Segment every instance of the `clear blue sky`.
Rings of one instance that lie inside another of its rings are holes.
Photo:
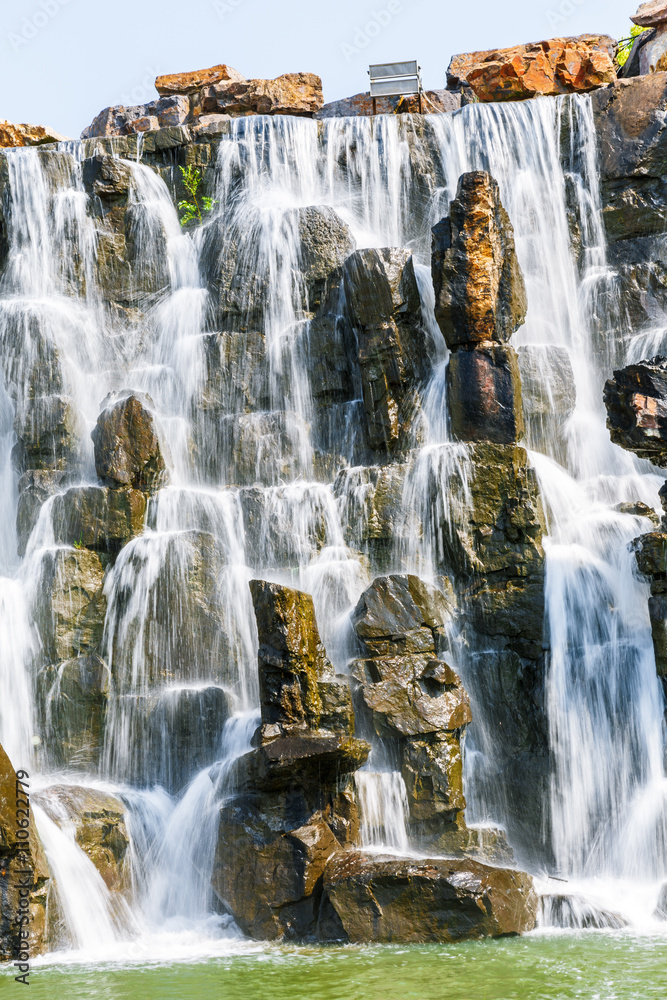
[[[5,0],[3,6],[0,66],[0,119],[49,125],[70,136],[77,136],[103,107],[121,103],[142,103],[155,97],[153,81],[157,74],[202,68],[222,62],[234,66],[247,77],[273,77],[291,71],[313,71],[322,77],[327,102],[368,89],[366,71],[370,62],[418,58],[426,87],[442,87],[451,54],[585,32],[608,33],[616,38],[628,32],[630,15],[638,4],[618,0],[355,0],[163,0],[159,3],[142,0]]]

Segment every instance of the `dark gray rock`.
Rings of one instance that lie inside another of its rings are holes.
[[[447,382],[451,429],[454,438],[468,442],[487,441],[502,445],[510,445],[520,440],[524,434],[524,425],[520,371],[516,353],[512,346],[486,344],[473,349],[459,349],[451,356],[447,370]]]
[[[649,361],[643,361],[615,371],[613,378],[605,383],[604,400],[607,411],[607,425],[613,442],[628,450],[634,451],[640,458],[646,459],[659,466],[667,466],[667,358],[657,356]]]
[[[428,338],[423,325],[421,306],[411,253],[407,250],[391,249],[355,251],[345,262],[343,282],[349,318],[356,337],[358,361],[366,419],[366,431],[369,448],[382,452],[400,450],[409,444],[410,432],[420,405],[419,391],[431,370]]]
[[[527,932],[534,927],[537,907],[537,897],[530,877],[521,872],[489,867],[473,861],[415,860],[351,853],[334,854],[325,869],[318,933],[321,940],[343,941],[353,943],[401,943],[446,942]]]

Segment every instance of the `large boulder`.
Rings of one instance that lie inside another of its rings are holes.
[[[44,950],[46,943],[47,897],[50,877],[46,860],[33,817],[29,812],[27,797],[21,797],[21,788],[29,790],[30,782],[23,771],[24,786],[17,783],[17,771],[0,745],[0,890],[2,901],[0,912],[0,962],[20,961],[20,955],[27,954],[32,958]],[[18,813],[19,807],[26,811],[26,817]],[[28,826],[23,826],[23,819],[28,819]],[[20,919],[20,930],[16,925]]]
[[[462,940],[522,933],[534,929],[538,901],[530,876],[518,871],[489,867],[473,861],[400,859],[349,852],[332,856],[324,871],[323,896],[318,927],[319,939],[355,943],[414,943],[433,942],[448,943]]]
[[[587,92],[614,82],[617,78],[614,62],[618,44],[607,35],[583,35],[569,38],[559,38],[507,48],[456,55],[452,58],[447,72],[448,86],[455,87],[467,82],[481,102],[520,100],[540,96],[555,96],[560,94]]]
[[[411,252],[405,249],[360,250],[350,255],[345,263],[343,281],[350,322],[355,332],[364,406],[366,415],[366,433],[369,446],[374,451],[393,451],[408,446],[416,412],[419,408],[419,391],[431,369],[428,337],[422,320],[421,305]]]
[[[49,726],[58,736],[58,740],[50,741],[46,749],[57,768],[67,767],[91,773],[99,766],[103,745],[110,677],[109,668],[102,658],[95,653],[86,653],[69,659],[46,671],[46,681],[49,686],[48,692],[44,692]]]
[[[385,656],[354,662],[353,676],[362,695],[365,709],[371,716],[376,734],[382,738],[397,738],[430,734],[442,731],[453,732],[462,730],[471,720],[470,704],[459,677],[447,664],[429,655]]]
[[[641,3],[635,15],[630,18],[633,23],[642,27],[654,27],[663,24],[667,21],[667,3],[663,0],[647,0],[647,2]]]
[[[433,228],[432,271],[436,297],[436,318],[450,349],[487,341],[504,344],[525,320],[527,308],[526,288],[516,253],[512,224],[501,202],[498,183],[485,171],[476,171],[461,175],[456,196],[450,207],[450,215]]]
[[[591,98],[599,149],[600,184],[605,225],[609,242],[635,240],[653,236],[655,247],[659,255],[661,237],[665,231],[667,197],[666,188],[667,139],[662,123],[667,104],[667,72],[659,72],[620,81],[593,94]],[[637,259],[639,247],[634,248],[630,245],[629,250],[630,260]]]
[[[424,845],[440,848],[442,836],[465,829],[462,775],[461,733],[471,721],[470,702],[458,676],[450,666],[436,657],[447,646],[446,625],[451,616],[452,608],[444,593],[414,576],[392,576],[377,578],[361,597],[352,616],[353,627],[366,657],[351,664],[355,701],[360,719],[374,736],[382,739],[401,770],[407,793],[410,834]]]
[[[614,372],[613,378],[605,383],[604,400],[607,411],[607,425],[613,442],[628,450],[634,451],[640,458],[646,459],[659,466],[667,466],[667,358],[659,356],[647,361],[643,361]]]
[[[260,695],[263,725],[278,726],[283,732],[305,728],[318,729],[322,707],[318,685],[320,679],[333,675],[333,668],[326,656],[318,631],[312,597],[308,594],[262,580],[253,580],[250,584],[258,630]]]
[[[218,898],[245,934],[258,940],[312,940],[315,934],[323,873],[329,858],[342,848],[332,829],[331,809],[310,811],[292,789],[288,809],[277,800],[270,802],[252,795],[238,797],[222,807],[218,845],[214,863],[212,884]]]
[[[222,113],[234,116],[249,115],[285,115],[311,117],[323,106],[322,86],[321,79],[313,73],[288,73],[271,80],[256,79],[247,81],[225,80],[204,88],[201,93],[201,108],[204,113]]]
[[[124,392],[110,394],[105,400],[92,435],[97,473],[102,482],[108,486],[141,490],[148,492],[156,491],[168,483],[167,463],[169,456],[165,443],[161,438],[154,414],[152,400],[143,394]]]
[[[55,496],[51,510],[54,537],[56,542],[88,549],[115,556],[130,539],[142,533],[144,529],[147,504],[147,494],[136,489],[114,489],[96,486],[79,486],[70,488],[63,493]]]
[[[361,596],[352,616],[352,623],[365,653],[371,656],[418,654],[430,654],[435,656],[445,644],[445,623],[452,613],[452,606],[445,593],[426,583],[415,575],[378,577]]]
[[[312,597],[308,594],[266,581],[254,580],[250,584],[255,612],[259,642],[258,652],[262,734],[270,739],[308,730],[332,730],[350,734],[353,730],[353,717],[349,687],[346,678],[336,676],[322,644],[317,625]]]
[[[76,841],[95,866],[109,890],[120,893],[130,888],[130,873],[123,868],[130,842],[125,820],[127,810],[123,802],[115,796],[99,789],[75,785],[54,785],[36,793],[35,800],[58,826],[66,825],[74,827]]]
[[[172,95],[188,95],[196,93],[203,87],[210,86],[225,81],[245,82],[245,78],[237,71],[231,67],[224,64],[220,64],[209,68],[188,72],[183,72],[158,76],[155,81],[156,90],[161,96]]]
[[[41,573],[41,584],[37,591],[35,614],[40,634],[43,657],[47,663],[55,664],[72,658],[97,652],[102,641],[107,603],[103,588],[105,575],[105,568],[99,553],[84,549],[57,549],[47,550],[43,558]]]
[[[520,370],[516,351],[509,344],[483,344],[471,349],[459,349],[452,354],[447,370],[447,384],[451,433],[455,439],[468,442],[491,442],[498,445],[511,445],[522,439],[525,432]]]
[[[219,900],[245,933],[257,939],[310,939],[314,938],[324,868],[330,856],[353,842],[359,831],[357,808],[347,778],[367,761],[371,746],[353,736],[354,724],[347,678],[336,678],[322,646],[310,596],[276,584],[252,580],[251,587],[258,629],[261,714],[261,727],[252,739],[256,748],[235,761],[232,771],[224,774],[226,785],[237,792],[222,805],[212,884]]]
[[[0,148],[34,146],[39,146],[64,141],[68,138],[48,127],[39,125],[21,124],[15,124],[5,120],[0,120]]]

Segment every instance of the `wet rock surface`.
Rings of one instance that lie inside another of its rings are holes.
[[[667,688],[667,535],[662,531],[653,531],[639,537],[632,543],[639,572],[649,580],[651,592],[648,603],[657,672],[663,681],[663,685]]]
[[[0,892],[2,896],[2,906],[0,912],[0,962],[13,962],[27,943],[30,957],[40,954],[45,950],[47,935],[47,904],[50,876],[42,846],[33,821],[29,822],[27,828],[29,836],[25,840],[17,836],[18,827],[17,820],[26,818],[17,814],[17,783],[15,766],[0,745]],[[27,936],[18,936],[15,921],[20,912],[30,917],[21,927]],[[19,891],[22,884],[29,892],[27,909],[21,909]]]
[[[353,853],[333,856],[324,871],[323,898],[318,925],[320,939],[356,943],[450,942],[481,937],[522,933],[534,927],[537,902],[530,877],[519,872],[488,867],[472,861],[418,861]]]
[[[350,665],[355,703],[360,720],[390,748],[404,779],[408,798],[410,832],[419,842],[422,849],[429,844],[434,848],[442,835],[465,829],[463,814],[465,806],[462,782],[461,734],[472,719],[469,699],[456,672],[437,656],[447,645],[446,623],[450,620],[452,609],[444,593],[413,576],[393,576],[377,578],[360,599],[352,617],[357,638],[368,657],[354,662]]]
[[[524,431],[520,373],[516,353],[506,342],[525,320],[527,303],[524,279],[517,259],[512,226],[501,203],[498,184],[488,173],[477,171],[462,175],[450,212],[432,231],[432,273],[436,297],[436,318],[448,345],[453,352],[447,371],[448,398],[452,433],[456,439],[469,442],[489,440],[499,444],[510,444],[521,439]]]
[[[167,468],[169,456],[165,443],[161,440],[153,411],[152,400],[142,394],[130,393],[115,393],[106,398],[92,434],[97,474],[105,485],[154,492],[166,485],[169,478]]]
[[[659,356],[648,361],[643,361],[614,372],[614,377],[605,383],[604,400],[607,411],[607,425],[613,442],[660,466],[667,466],[667,358]]]
[[[394,249],[371,250],[354,252],[345,263],[343,282],[350,321],[356,335],[358,364],[360,370],[368,445],[374,451],[395,451],[408,445],[411,428],[420,405],[419,393],[431,368],[427,338],[423,323],[419,293],[410,251]]]
[[[436,318],[450,350],[487,341],[504,344],[525,321],[527,306],[526,288],[517,258],[512,224],[501,202],[498,184],[487,172],[479,171],[465,174],[460,178],[456,196],[450,207],[450,215],[433,228],[432,271],[436,297]]]
[[[63,493],[55,496],[52,508],[52,517],[55,540],[61,543],[80,547],[115,556],[130,539],[142,533],[146,515],[147,497],[145,493],[132,489],[113,489],[95,486],[70,487]]]
[[[129,847],[129,838],[125,822],[126,807],[122,801],[115,796],[101,790],[82,786],[54,785],[36,795],[37,802],[57,825],[70,824],[75,825],[75,839],[97,869],[108,889],[114,892],[121,892],[128,887],[128,879],[122,867]]]

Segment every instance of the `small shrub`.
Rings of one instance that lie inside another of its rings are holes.
[[[620,39],[617,57],[617,62],[620,67],[624,66],[630,54],[633,45],[637,37],[644,32],[651,29],[632,24],[628,38]]]
[[[181,213],[180,222],[183,227],[195,219],[200,225],[203,221],[203,213],[207,213],[211,211],[216,203],[214,199],[207,197],[198,197],[197,192],[202,180],[201,172],[192,164],[187,167],[179,166],[184,186],[192,200],[182,200],[178,202],[178,207]]]

